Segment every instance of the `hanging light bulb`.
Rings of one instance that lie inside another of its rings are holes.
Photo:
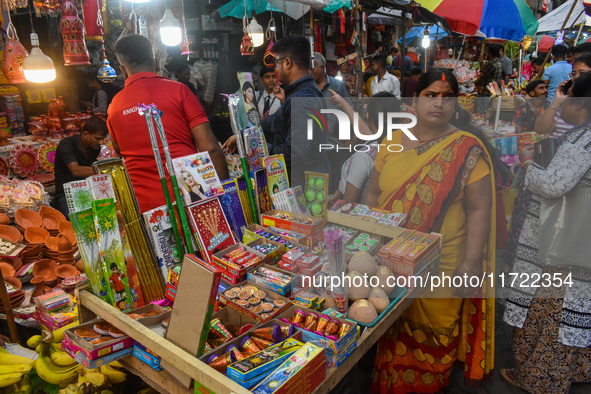
[[[32,46],[30,55],[25,58],[23,62],[23,68],[25,79],[30,82],[37,83],[46,83],[55,80],[56,76],[56,71],[52,59],[44,54],[39,47],[38,35],[35,33],[31,33],[30,38]]]
[[[180,44],[182,40],[182,33],[180,23],[174,16],[170,8],[167,7],[163,18],[160,22],[160,36],[162,43],[168,46],[176,46]]]
[[[422,47],[424,48],[428,48],[430,45],[430,38],[428,34],[428,32],[425,32],[422,39]]]
[[[257,22],[255,17],[253,16],[252,20],[248,26],[248,32],[251,37],[253,44],[254,47],[258,47],[262,45],[264,42],[265,35],[264,34],[263,27]]]
[[[343,77],[340,70],[339,70],[336,75],[335,78],[336,79],[340,81],[344,80],[343,79]]]

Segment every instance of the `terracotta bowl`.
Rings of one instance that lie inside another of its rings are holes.
[[[11,220],[6,214],[2,213],[0,213],[0,224],[8,224],[12,221]]]
[[[22,257],[30,257],[39,255],[42,251],[42,244],[35,244],[33,245],[28,245],[31,247],[26,248],[24,252],[22,253]]]
[[[41,206],[39,213],[42,218],[43,222],[43,227],[49,230],[58,230],[59,223],[67,221],[64,215],[59,211],[53,208],[46,206]]]
[[[59,234],[61,235],[58,235],[58,249],[60,253],[63,252],[69,252],[73,249],[73,245],[72,243],[67,236],[63,235]]]
[[[73,258],[69,258],[71,259],[58,259],[57,261],[60,266],[63,265],[69,265],[73,266],[75,262],[75,259]]]
[[[29,227],[25,229],[25,239],[27,243],[34,244],[43,244],[48,237],[50,237],[49,232],[45,229],[37,227]]]
[[[4,279],[5,281],[6,282],[12,285],[18,289],[20,290],[22,287],[22,283],[18,278],[14,277],[9,277]]]
[[[4,262],[0,262],[0,270],[2,273],[3,277],[12,277],[15,275],[16,271],[13,267],[13,266],[9,264]]]
[[[15,220],[22,228],[35,227],[41,227],[43,222],[41,216],[37,213],[31,210],[21,208],[16,211],[15,216]]]
[[[77,240],[73,231],[68,230],[63,230],[65,231],[61,231],[59,234],[66,236],[75,247],[77,244]]]
[[[53,252],[48,250],[44,253],[47,258],[54,260],[55,260],[59,257],[59,253],[57,252]]]
[[[81,259],[80,259],[76,261],[75,266],[80,272],[84,272],[84,265]]]
[[[35,277],[40,276],[45,276],[45,282],[52,281],[56,279],[57,277],[55,273],[55,269],[57,268],[57,263],[53,260],[47,259],[43,259],[36,262],[33,268],[33,274]]]
[[[16,228],[15,227],[4,224],[0,224],[0,238],[1,238],[17,243],[21,242],[23,238],[23,236],[20,231]]]
[[[22,260],[19,258],[10,259],[6,258],[2,258],[4,259],[0,259],[0,263],[1,262],[9,264],[17,271],[22,267]]]
[[[58,224],[58,228],[59,232],[62,232],[69,231],[73,232],[73,228],[71,222],[67,221],[63,221],[65,222],[61,222]]]
[[[50,236],[45,241],[45,245],[49,251],[50,251],[58,252],[58,237]]]
[[[63,279],[76,276],[80,273],[74,266],[65,264],[67,265],[61,265],[56,268],[56,273],[58,277],[59,278]]]
[[[30,283],[34,285],[45,282],[45,277],[43,276],[36,276],[30,280]]]

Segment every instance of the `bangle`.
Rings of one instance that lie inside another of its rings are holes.
[[[534,160],[532,159],[526,159],[520,163],[520,164],[523,169],[525,165],[526,165],[530,166],[529,165],[534,163]]]
[[[558,109],[552,105],[554,104],[552,103],[551,102],[550,107],[556,111],[557,112],[559,111],[562,105],[562,102],[561,105],[559,105]]]
[[[481,271],[475,271],[471,269],[464,263],[461,265],[468,271],[474,273],[478,273]]]

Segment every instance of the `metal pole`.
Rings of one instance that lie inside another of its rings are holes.
[[[362,77],[361,68],[362,55],[361,44],[361,39],[363,32],[361,28],[360,17],[360,9],[359,0],[356,0],[356,30],[359,37],[356,47],[356,50],[358,54],[355,64],[356,64],[356,69],[354,74],[355,78],[354,92],[356,97],[359,97],[359,92],[361,84],[359,79]]]
[[[406,27],[406,14],[405,10],[402,10],[402,39],[401,52],[400,50],[401,56],[401,82],[400,80],[401,89],[403,89],[404,80],[405,76],[405,65],[404,67],[405,62],[404,62],[406,54],[406,45],[405,41]]]

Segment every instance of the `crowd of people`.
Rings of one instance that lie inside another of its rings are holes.
[[[241,128],[261,124],[271,155],[284,154],[292,186],[304,184],[303,169],[328,173],[333,178],[331,203],[342,199],[408,215],[407,228],[444,235],[439,270],[451,277],[495,272],[495,197],[498,157],[483,132],[471,122],[471,116],[457,104],[460,88],[453,71],[434,67],[423,73],[396,50],[387,57],[380,54],[369,60],[374,76],[370,84],[371,97],[365,105],[365,116],[359,116],[359,131],[369,136],[381,130],[383,112],[400,112],[404,103],[418,120],[411,129],[414,139],[398,129],[390,138],[363,142],[369,149],[344,155],[318,151],[317,146],[332,140],[349,147],[361,140],[338,141],[335,126],[310,138],[297,111],[304,106],[340,108],[353,122],[358,116],[345,83],[327,74],[326,60],[321,53],[311,53],[309,42],[304,36],[287,36],[274,44],[275,68],[261,67],[259,76],[265,88],[257,92],[253,83],[245,82],[238,90],[245,108]],[[546,167],[535,161],[531,145],[520,151],[522,179],[507,249],[512,272],[529,274],[571,275],[573,284],[535,288],[525,281],[511,285],[503,320],[514,328],[515,369],[501,369],[502,376],[510,383],[529,392],[567,393],[572,382],[591,381],[591,278],[582,267],[560,268],[538,258],[539,215],[544,200],[568,196],[572,190],[591,186],[591,55],[586,48],[575,48],[570,62],[566,46],[552,47],[553,64],[545,68],[539,57],[530,61],[531,71],[543,77],[533,80],[525,87],[526,101],[515,112],[513,121],[519,131],[534,131],[557,138],[557,152]],[[217,142],[198,98],[187,66],[178,68],[175,81],[156,75],[152,44],[144,36],[130,35],[121,38],[114,47],[125,78],[125,87],[109,102],[107,123],[96,117],[87,121],[81,134],[62,140],[56,154],[57,205],[67,214],[62,183],[92,175],[92,164],[108,131],[117,154],[124,158],[141,212],[164,205],[163,194],[153,192],[161,187],[145,123],[137,114],[137,102],[155,103],[166,115],[162,118],[173,158],[201,151],[208,151],[220,179],[229,178],[224,153],[235,152],[236,138]],[[372,383],[373,392],[438,392],[446,388],[454,361],[463,362],[466,381],[483,381],[494,369],[495,313],[494,293],[487,287],[438,288],[417,298],[379,341]],[[480,76],[474,83],[477,94],[488,97],[487,84],[506,80],[514,70],[501,45],[489,45]],[[387,68],[401,64],[410,72],[403,85]],[[181,182],[197,200],[203,197],[192,178],[182,176]],[[88,86],[96,90],[94,106],[102,108],[104,101],[100,86],[91,81]],[[380,144],[402,146],[402,150],[377,149]],[[588,243],[578,247],[589,249]]]

